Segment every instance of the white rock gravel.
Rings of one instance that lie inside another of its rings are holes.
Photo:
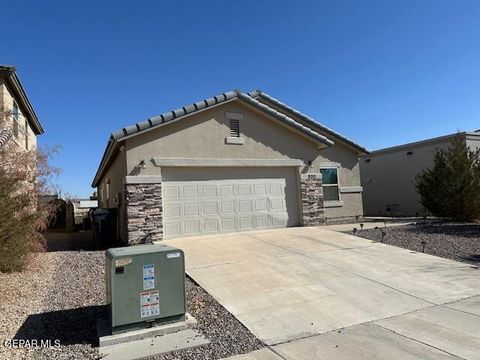
[[[96,331],[96,319],[105,316],[104,251],[59,251],[34,254],[26,270],[20,273],[4,274],[0,273],[0,359],[97,359],[102,357],[98,350],[98,341]],[[207,346],[153,357],[157,359],[216,359],[249,352],[265,346],[237,320],[207,293],[187,278],[187,309],[198,321],[197,328],[212,342]],[[16,339],[56,340],[60,340],[60,347],[14,349],[4,346],[4,340]]]
[[[0,358],[16,359],[27,358],[70,359],[100,358],[96,347],[96,319],[104,311],[103,252],[51,252],[34,254],[27,270],[20,273],[0,274],[0,292],[2,296],[0,301],[1,325],[0,331],[2,342],[0,349]],[[51,340],[52,345],[56,339],[60,341],[60,347],[14,349],[6,347],[4,341],[8,339]]]
[[[413,250],[421,253],[425,244],[425,253],[471,264],[475,266],[480,266],[480,224],[452,223],[436,222],[428,223],[419,222],[421,223],[403,226],[395,226],[384,228],[362,230],[357,226],[357,230],[355,235],[361,237],[380,242]],[[350,231],[348,233],[352,234],[354,232]]]

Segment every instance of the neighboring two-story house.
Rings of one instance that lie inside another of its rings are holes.
[[[36,148],[37,141],[36,137],[44,132],[42,127],[24,89],[16,72],[16,68],[12,66],[0,65],[0,148],[8,141],[13,141],[24,149],[29,150]]]

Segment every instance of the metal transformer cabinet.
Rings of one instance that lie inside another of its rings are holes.
[[[139,245],[137,246],[107,249],[106,253],[105,270],[108,316],[113,334],[149,327],[155,325],[184,320],[186,311],[185,298],[185,271],[184,254],[182,250],[165,245]]]

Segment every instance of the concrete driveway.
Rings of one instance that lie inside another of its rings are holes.
[[[210,236],[184,238],[167,241],[171,245],[182,248],[186,253],[187,273],[213,296],[251,331],[269,346],[257,352],[245,355],[237,359],[456,359],[480,359],[480,270],[469,265],[382,244],[321,228],[289,228],[283,229]]]

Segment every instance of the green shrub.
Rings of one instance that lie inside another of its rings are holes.
[[[473,151],[467,148],[464,138],[459,133],[452,142],[452,145],[446,150],[438,149],[435,153],[433,167],[425,169],[418,174],[415,179],[415,183],[417,191],[420,195],[422,205],[435,216],[450,218],[461,221],[470,221],[480,219],[480,150]]]

